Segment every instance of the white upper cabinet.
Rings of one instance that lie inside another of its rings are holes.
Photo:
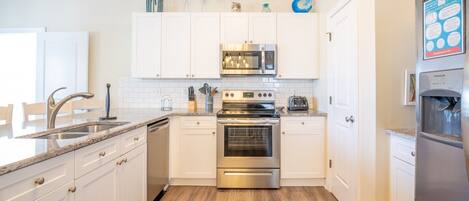
[[[282,79],[319,79],[318,53],[318,19],[317,14],[306,14],[284,13],[279,13],[277,16],[277,25],[278,71],[277,78]]]
[[[221,16],[221,42],[224,43],[244,43],[249,41],[249,14],[247,13],[222,13]]]
[[[161,78],[185,78],[189,77],[190,71],[190,51],[191,53],[190,44],[190,13],[164,13],[162,21],[162,28],[161,71]]]
[[[220,78],[220,63],[220,17],[219,13],[192,13],[191,18],[191,78]]]
[[[253,43],[262,44],[275,44],[277,40],[276,31],[277,33],[276,26],[277,26],[276,15],[275,13],[250,13],[249,16],[249,41]]]
[[[162,34],[161,29],[162,21],[162,17],[161,13],[133,13],[132,34],[132,66],[131,71],[132,77],[149,78],[154,78],[160,76],[161,60],[161,39]]]

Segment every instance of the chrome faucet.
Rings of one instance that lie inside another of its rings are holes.
[[[74,98],[79,97],[87,98],[88,99],[94,97],[94,94],[86,92],[82,92],[69,95],[62,99],[56,104],[53,95],[58,91],[64,89],[66,89],[66,87],[62,87],[53,91],[48,98],[47,103],[47,127],[48,129],[55,128],[55,125],[56,117],[59,111],[64,104],[68,101]]]

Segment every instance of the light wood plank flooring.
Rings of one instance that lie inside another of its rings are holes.
[[[277,190],[265,190],[261,189],[249,190],[238,190],[234,189],[224,190],[219,190],[215,187],[206,187],[184,186],[171,186],[161,200],[162,201],[337,201],[324,187],[283,187]]]

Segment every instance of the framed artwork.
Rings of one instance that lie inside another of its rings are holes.
[[[464,0],[426,0],[423,4],[423,53],[424,60],[448,56],[465,53],[465,15],[464,17],[465,9]]]
[[[404,105],[410,105],[408,106],[415,105],[416,105],[416,98],[417,100],[416,94],[417,96],[416,89],[416,75],[415,70],[411,69],[406,69],[405,72],[405,81],[404,100]]]

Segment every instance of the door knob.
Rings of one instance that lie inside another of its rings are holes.
[[[345,117],[345,121],[347,122],[354,123],[355,121],[354,116],[348,116],[350,117]]]

